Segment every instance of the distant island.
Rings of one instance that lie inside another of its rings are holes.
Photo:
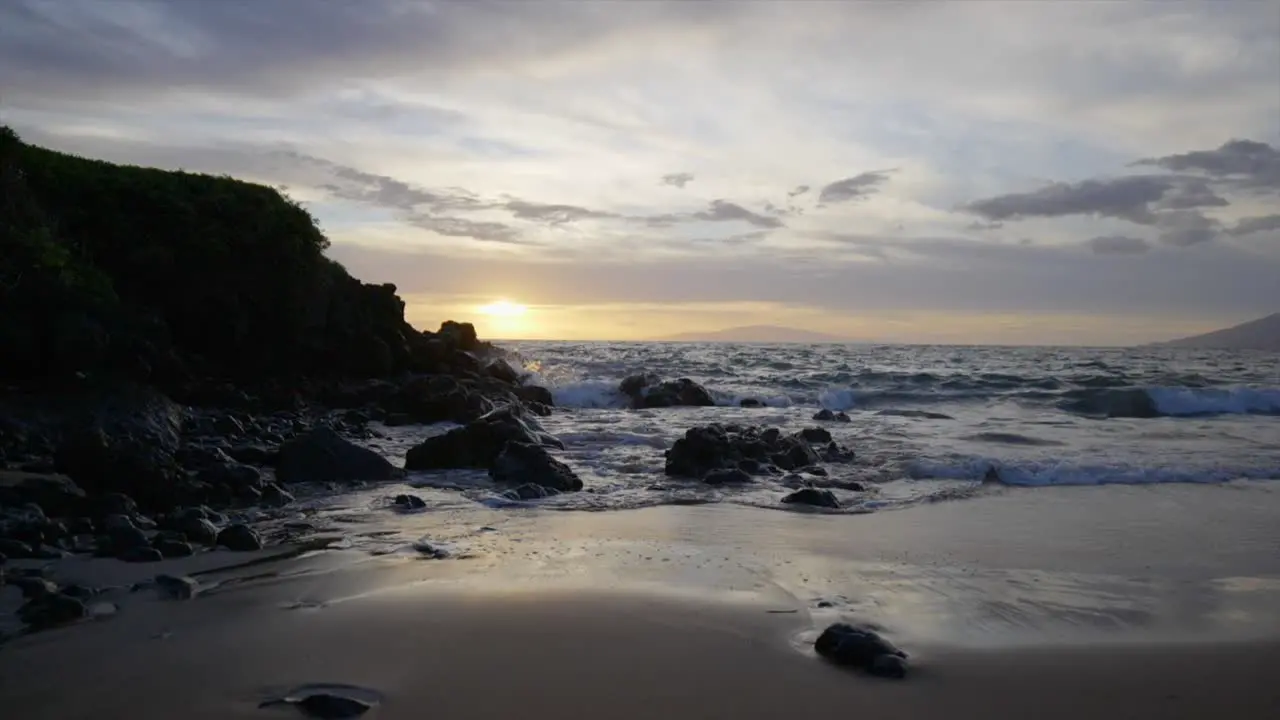
[[[850,342],[849,338],[844,338],[824,333],[796,328],[766,325],[753,325],[729,328],[720,330],[687,332],[658,338],[655,341],[672,342],[728,342],[751,343],[837,343]]]
[[[1189,348],[1257,350],[1280,351],[1280,313],[1275,313],[1265,317],[1227,328],[1199,335],[1152,344],[1161,347],[1178,347]]]

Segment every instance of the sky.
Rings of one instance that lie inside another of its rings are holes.
[[[446,318],[473,320],[483,336],[503,338],[640,339],[744,325],[784,325],[874,342],[1125,345],[1205,331],[1280,311],[1280,1],[1134,2],[879,2],[584,0],[541,2],[366,0],[6,0],[0,4],[0,118],[29,142],[107,160],[234,176],[279,187],[309,208],[333,243],[329,253],[362,280],[395,283],[416,326],[430,329]]]

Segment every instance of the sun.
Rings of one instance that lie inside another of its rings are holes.
[[[497,318],[514,318],[526,314],[528,308],[524,305],[503,300],[497,300],[477,308],[479,313]]]

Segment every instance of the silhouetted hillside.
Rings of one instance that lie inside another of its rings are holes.
[[[1174,347],[1265,350],[1280,351],[1280,312],[1265,317],[1228,328],[1190,337],[1159,343],[1159,345]]]
[[[171,385],[193,377],[240,379],[326,375],[373,377],[449,361],[442,348],[404,322],[403,305],[392,285],[364,285],[322,254],[329,243],[308,211],[271,188],[229,178],[127,166],[81,158],[25,144],[9,128],[0,128],[0,348],[0,377],[12,382],[58,379],[75,372],[114,374]]]

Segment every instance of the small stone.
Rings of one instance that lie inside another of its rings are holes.
[[[416,495],[408,494],[399,494],[394,497],[393,504],[399,508],[406,510],[417,510],[425,508],[426,504],[424,500]]]
[[[254,551],[263,548],[261,539],[257,533],[246,525],[242,524],[235,524],[227,527],[218,533],[216,541],[217,545],[225,547],[233,551]]]
[[[159,550],[149,547],[134,547],[126,550],[118,555],[119,559],[125,562],[136,563],[158,562],[162,560],[163,556]]]
[[[51,581],[41,577],[16,577],[9,580],[8,583],[18,588],[21,592],[23,597],[27,599],[37,598],[57,593],[58,589],[57,585]]]
[[[183,600],[192,598],[198,593],[199,583],[191,577],[162,574],[155,577],[155,586],[159,592],[165,596]]]
[[[785,504],[802,504],[837,509],[841,507],[839,502],[833,493],[829,490],[806,487],[788,495],[781,500]]]
[[[18,616],[24,623],[38,629],[56,626],[84,618],[87,614],[87,607],[79,599],[56,593],[31,599],[18,609]]]
[[[190,544],[185,541],[176,538],[168,537],[164,537],[155,542],[153,546],[163,557],[168,558],[188,557],[194,554],[194,550]]]
[[[868,669],[869,673],[876,676],[898,679],[905,678],[907,673],[907,661],[902,657],[890,654],[883,654],[875,657]]]

